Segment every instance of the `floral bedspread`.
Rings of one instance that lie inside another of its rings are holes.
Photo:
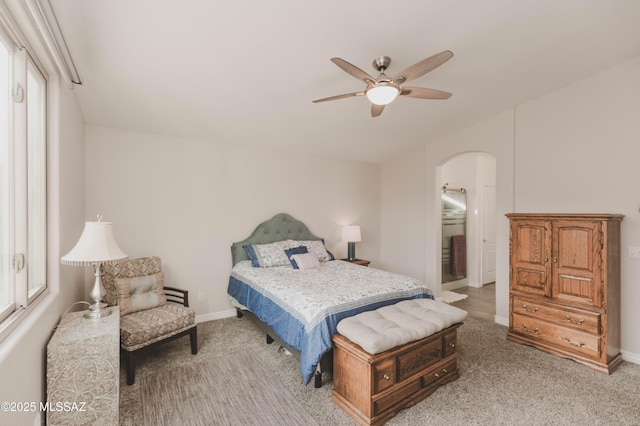
[[[274,330],[283,341],[301,352],[300,363],[301,372],[305,383],[309,382],[322,355],[331,348],[331,336],[336,333],[337,324],[341,319],[403,300],[418,298],[433,298],[431,291],[419,280],[406,276],[337,260],[321,263],[320,269],[298,270],[287,266],[267,268],[252,267],[250,260],[237,263],[230,274],[228,291],[233,303],[247,308]]]

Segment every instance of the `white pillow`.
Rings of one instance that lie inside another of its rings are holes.
[[[295,254],[290,257],[295,261],[298,266],[299,271],[300,270],[313,269],[321,267],[317,256],[313,253],[309,252],[310,253]]]

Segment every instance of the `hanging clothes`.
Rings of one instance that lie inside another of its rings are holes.
[[[450,243],[450,274],[457,277],[465,277],[466,275],[467,264],[466,255],[466,239],[465,235],[452,235]]]

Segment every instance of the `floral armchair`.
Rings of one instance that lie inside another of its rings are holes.
[[[142,351],[149,350],[162,343],[178,338],[189,335],[192,355],[197,353],[197,325],[195,321],[195,311],[188,305],[188,291],[164,286],[164,275],[161,269],[161,261],[158,256],[134,259],[125,259],[111,265],[103,264],[103,282],[106,292],[105,301],[111,306],[120,305],[120,346],[126,365],[127,385],[133,384],[135,379],[136,356]]]

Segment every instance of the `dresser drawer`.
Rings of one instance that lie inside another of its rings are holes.
[[[514,296],[512,300],[512,313],[529,316],[537,319],[550,322],[560,326],[573,328],[580,331],[597,335],[601,334],[601,316],[599,313],[575,309],[570,309],[539,303],[534,300]]]
[[[531,340],[535,340],[555,346],[564,350],[573,352],[590,358],[597,359],[600,357],[600,347],[601,337],[585,333],[566,327],[559,326],[555,324],[535,319],[524,315],[513,314],[513,332],[524,336]]]

